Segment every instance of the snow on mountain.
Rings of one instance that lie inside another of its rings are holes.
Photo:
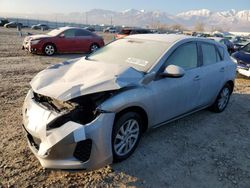
[[[95,9],[85,12],[77,12],[66,14],[61,14],[39,15],[39,18],[49,20],[55,21],[56,20],[64,22],[86,23],[93,24],[110,24],[132,26],[142,26],[140,27],[162,24],[172,25],[173,24],[180,24],[188,28],[192,29],[197,22],[202,22],[206,27],[206,29],[210,29],[214,27],[225,28],[230,30],[241,31],[250,31],[250,10],[245,10],[237,11],[233,9],[226,11],[211,11],[207,9],[193,10],[188,11],[180,13],[176,15],[171,15],[166,12],[160,11],[149,11],[133,9],[128,9],[120,12],[116,11],[107,10],[99,9]],[[38,15],[29,15],[29,17],[38,17]],[[1,13],[0,13],[0,16],[8,16]],[[24,19],[28,15],[23,14]],[[17,17],[21,17],[20,15]]]
[[[228,11],[214,12],[206,9],[203,9],[199,10],[193,10],[177,14],[176,17],[180,23],[190,27],[194,25],[195,23],[200,22],[204,23],[204,25],[208,28],[216,27],[221,28],[226,28],[232,30],[243,31],[249,31],[250,29],[250,10],[246,10],[238,11],[232,9]]]
[[[186,12],[180,13],[175,16],[180,17],[186,17],[186,16],[190,17],[194,16],[207,17],[211,15],[211,11],[207,9],[203,9],[199,10],[191,10]]]
[[[191,28],[198,22],[202,22],[206,27],[210,29],[214,27],[226,28],[236,30],[250,30],[250,10],[237,11],[233,9],[226,11],[217,12],[208,10],[209,9],[192,10],[185,12],[180,13],[176,15],[171,15],[166,12],[158,11],[149,11],[132,9],[128,9],[120,12],[101,10],[91,10],[92,14],[87,13],[93,17],[89,16],[89,18],[97,23],[105,23],[109,22],[111,16],[114,23],[118,25],[139,26],[148,26],[152,25],[156,23],[169,24],[169,25],[174,24],[180,24],[185,26]]]
[[[245,10],[237,12],[236,17],[242,20],[246,21],[250,21],[250,10]]]

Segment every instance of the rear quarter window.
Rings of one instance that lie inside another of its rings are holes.
[[[224,60],[225,52],[223,47],[219,46],[218,45],[218,50],[220,54],[221,58],[221,60]]]

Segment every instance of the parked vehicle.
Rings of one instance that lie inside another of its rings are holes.
[[[230,55],[231,54],[234,52],[235,52],[234,44],[229,40],[225,38],[215,37],[208,37],[211,39],[225,45]]]
[[[237,69],[239,73],[248,77],[250,77],[250,43],[249,43],[243,47],[239,49],[240,50],[232,54],[232,57],[237,64]]]
[[[179,35],[150,34],[148,35],[134,35],[118,40],[107,45],[86,57],[69,61],[51,66],[38,74],[31,82],[32,89],[27,94],[23,108],[23,122],[28,138],[29,146],[44,168],[85,169],[96,169],[111,163],[124,160],[130,156],[136,148],[143,133],[148,129],[157,127],[202,109],[209,107],[216,112],[222,112],[226,107],[233,91],[236,68],[224,46],[216,42],[200,38],[196,38]]]
[[[9,28],[16,28],[19,24],[22,28],[23,24],[22,23],[14,22],[10,22],[6,24],[5,23],[4,27]]]
[[[4,25],[9,23],[8,19],[2,19],[0,23],[0,26],[4,26]]]
[[[116,33],[117,31],[115,27],[108,27],[104,29],[103,32],[106,33]]]
[[[249,41],[244,37],[238,36],[233,37],[230,41],[234,44],[234,50],[237,51],[238,50],[250,42],[250,41]]]
[[[48,56],[54,55],[57,51],[57,53],[81,53],[92,52],[103,46],[104,44],[103,38],[87,30],[81,28],[71,27],[63,27],[61,28],[55,29],[51,31],[45,35],[34,35],[28,36],[24,39],[23,46],[22,48],[27,50],[33,53],[49,55]]]
[[[123,38],[129,35],[138,34],[148,34],[152,33],[152,31],[148,29],[136,28],[125,28],[123,29],[117,34],[115,38],[118,39]]]
[[[31,26],[31,29],[37,30],[41,29],[39,30],[48,30],[49,28],[49,26],[45,24],[39,24]]]
[[[95,29],[92,27],[86,27],[83,29],[89,30],[87,31],[95,32]]]

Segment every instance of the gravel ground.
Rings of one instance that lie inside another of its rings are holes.
[[[108,166],[96,171],[86,172],[82,171],[44,170],[29,149],[21,126],[22,122],[21,109],[24,98],[29,88],[29,82],[36,73],[50,65],[61,62],[65,60],[82,56],[82,54],[58,55],[51,57],[32,55],[21,50],[21,46],[23,38],[17,36],[15,29],[6,29],[0,28],[0,126],[0,187],[73,187],[77,186],[104,187],[126,187],[128,186],[137,187],[236,187],[244,188],[250,187],[250,130],[249,126],[250,116],[250,80],[242,77],[237,77],[235,90],[227,109],[223,113],[217,114],[204,110],[182,119],[148,132],[144,135],[135,153],[127,160],[120,163]],[[112,35],[104,36],[106,43],[112,39]]]

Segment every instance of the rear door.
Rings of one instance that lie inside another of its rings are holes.
[[[226,67],[226,62],[223,57],[224,55],[220,53],[218,48],[217,46],[211,43],[201,42],[199,44],[202,54],[202,62],[200,80],[201,85],[201,89],[199,99],[199,105],[201,106],[205,106],[210,104],[216,99],[217,95],[222,88],[223,84],[224,84]]]
[[[94,37],[92,33],[89,31],[81,29],[77,29],[76,32],[76,46],[75,46],[78,52],[88,52],[90,51],[90,47],[94,41]]]

